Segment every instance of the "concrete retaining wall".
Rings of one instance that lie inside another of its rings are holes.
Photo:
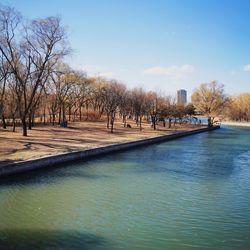
[[[190,135],[213,130],[220,128],[219,126],[209,128],[203,128],[192,131],[182,132],[170,135],[165,135],[157,137],[135,141],[117,144],[102,147],[86,150],[59,154],[51,156],[47,156],[36,159],[18,162],[14,162],[0,167],[0,176],[15,174],[46,167],[51,166],[55,166],[61,164],[67,163],[78,160],[85,160],[94,157],[110,153],[132,149],[133,148],[151,144],[175,139]]]

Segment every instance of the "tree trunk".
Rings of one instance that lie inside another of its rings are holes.
[[[22,124],[23,132],[23,136],[27,136],[27,124],[25,115],[22,119]]]
[[[63,102],[62,111],[62,117],[63,115],[62,121],[65,122],[66,121],[66,117],[64,116],[66,116],[65,111],[65,105]]]
[[[82,108],[80,104],[79,109],[80,122],[82,119],[82,114],[81,110]]]
[[[111,133],[113,133],[113,127],[114,123],[113,119],[111,119]]]
[[[60,105],[59,111],[58,122],[59,125],[61,122],[61,116],[62,110]]]
[[[2,113],[2,116],[3,128],[6,129],[6,123],[4,115]]]
[[[110,119],[109,114],[107,114],[107,129],[109,129],[109,125]]]
[[[76,120],[76,116],[77,116],[78,109],[75,109],[74,113],[73,114],[73,122],[77,121]]]
[[[29,113],[28,118],[28,129],[30,129],[31,131],[32,127],[32,122],[31,113]]]
[[[208,117],[208,127],[212,127],[212,121],[211,117]]]
[[[52,123],[54,127],[55,121],[55,114],[53,112],[52,117]]]
[[[88,120],[88,104],[86,104],[86,120]]]
[[[43,118],[44,122],[43,122],[45,126],[46,122],[46,113],[45,106],[43,111],[44,111],[43,113],[43,117],[44,119]]]
[[[151,116],[152,121],[154,130],[156,130],[156,117],[155,116]]]
[[[71,107],[69,105],[69,110],[68,111],[69,113],[68,118],[69,116],[69,121],[71,121]]]
[[[12,132],[15,132],[16,123],[15,122],[15,117],[13,115],[12,122],[13,123],[12,126],[13,124]]]
[[[123,116],[123,122],[125,128],[126,126],[126,117],[128,116],[124,115]]]
[[[140,131],[142,130],[142,116],[140,116],[139,119]]]
[[[114,123],[115,118],[115,114],[111,114],[111,133],[113,133]]]
[[[169,128],[171,128],[171,119],[169,119]]]
[[[98,107],[99,117],[100,120],[101,118],[101,117],[104,111],[102,106],[100,104]]]

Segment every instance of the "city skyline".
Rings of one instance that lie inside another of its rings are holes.
[[[1,0],[2,4],[14,7],[22,13],[26,18],[43,17],[54,15],[59,15],[67,29],[69,42],[73,50],[73,54],[65,60],[74,68],[86,70],[89,75],[99,75],[120,80],[130,88],[135,87],[142,87],[148,90],[153,90],[167,94],[175,94],[176,90],[184,88],[190,93],[202,83],[217,80],[225,85],[226,92],[231,95],[249,91],[250,75],[250,45],[248,41],[250,34],[248,27],[250,18],[250,3],[244,0],[238,1],[234,0],[228,1],[197,1],[193,0],[187,1],[125,1],[75,1],[71,3],[67,1],[47,1],[37,2],[29,1]]]

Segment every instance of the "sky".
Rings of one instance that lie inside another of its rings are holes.
[[[68,41],[72,49],[72,54],[65,59],[73,68],[85,70],[89,76],[98,75],[119,80],[126,84],[129,88],[138,87],[164,94],[174,95],[178,89],[187,89],[189,98],[196,87],[203,83],[215,80],[224,84],[226,93],[233,95],[243,92],[250,92],[250,1],[244,0],[100,0],[0,0],[2,4],[14,7],[26,18],[30,19],[51,16],[61,16],[63,25],[67,28]]]

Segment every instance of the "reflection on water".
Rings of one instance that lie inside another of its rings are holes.
[[[0,180],[0,249],[134,249],[250,249],[249,235],[250,231],[250,128],[226,127],[216,131],[199,134],[122,153],[102,157],[92,161],[72,164],[61,168],[55,168],[22,175],[17,178],[12,177],[4,180]]]
[[[97,236],[84,234],[73,230],[69,231],[47,230],[36,230],[22,229],[24,230],[17,229],[11,230],[7,229],[7,230],[0,231],[0,248],[5,249],[56,249],[60,248],[66,249],[79,248],[80,245],[82,249],[101,249],[104,242],[102,238]]]

